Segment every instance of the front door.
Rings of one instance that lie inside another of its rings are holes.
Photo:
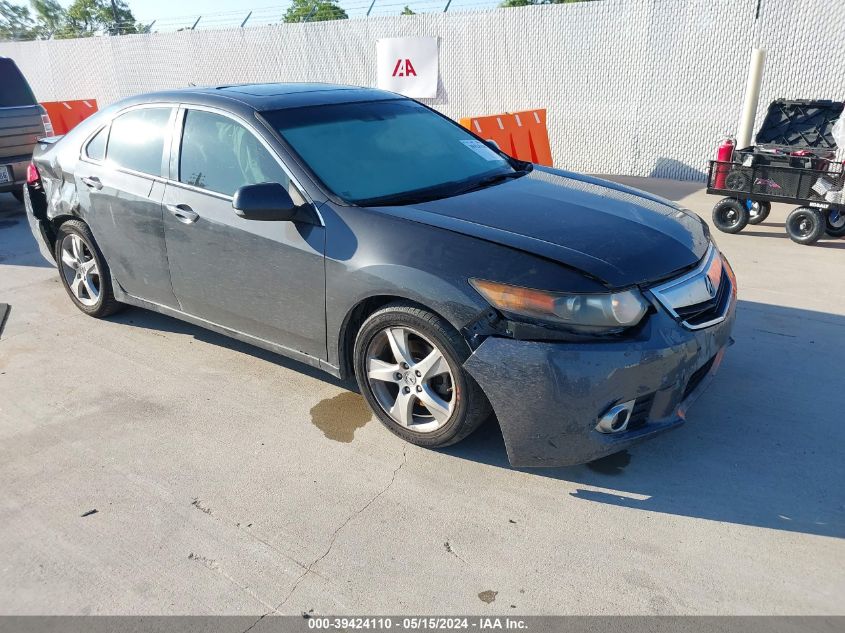
[[[277,182],[287,187],[295,201],[305,204],[305,198],[294,185],[271,150],[245,125],[227,115],[202,109],[186,109],[183,113],[181,138],[174,176],[166,185],[163,200],[165,234],[173,289],[185,313],[321,359],[326,357],[324,261],[324,227],[303,223],[249,221],[237,216],[232,206],[232,195],[241,186],[266,182]]]
[[[162,170],[167,157],[164,153],[174,107],[151,107],[131,110],[116,117],[111,124],[98,131],[83,148],[82,156],[75,171],[76,187],[82,208],[86,210],[85,219],[105,257],[113,276],[124,290],[130,295],[170,307],[178,307],[170,282],[162,216],[162,200],[165,188]]]

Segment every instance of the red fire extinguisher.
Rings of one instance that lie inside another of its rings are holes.
[[[721,141],[717,151],[717,162],[714,183],[716,189],[724,189],[727,175],[731,169],[729,164],[732,160],[735,146],[735,140],[731,137],[726,137]]]

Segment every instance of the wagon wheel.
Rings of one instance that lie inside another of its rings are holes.
[[[750,206],[749,211],[749,218],[748,223],[754,225],[759,224],[766,220],[769,215],[771,208],[771,203],[767,201],[753,201]]]

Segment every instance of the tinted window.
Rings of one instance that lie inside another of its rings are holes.
[[[241,186],[266,182],[277,182],[291,189],[287,175],[278,163],[253,134],[244,127],[227,117],[199,110],[187,110],[185,119],[180,158],[179,177],[180,182],[231,196]]]
[[[152,175],[160,175],[163,155],[165,133],[171,110],[170,108],[145,108],[128,112],[115,118],[111,125],[107,151],[107,159],[116,165]]]
[[[279,132],[329,189],[345,200],[361,203],[375,203],[382,198],[392,198],[415,192],[445,197],[489,176],[514,173],[512,166],[497,153],[456,124],[409,99],[332,105],[261,113]]]
[[[86,147],[85,153],[87,157],[96,160],[103,160],[105,156],[106,142],[108,131],[107,127],[100,130],[88,143]]]
[[[13,61],[6,58],[0,58],[0,107],[10,107],[32,105],[36,103],[34,96],[28,84]]]

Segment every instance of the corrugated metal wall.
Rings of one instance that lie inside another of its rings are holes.
[[[777,97],[845,99],[845,4],[838,0],[764,0],[760,20],[755,23],[757,0],[603,0],[588,3],[297,24],[43,42],[0,42],[0,54],[14,58],[33,86],[39,101],[95,97],[102,105],[135,93],[180,86],[259,81],[324,81],[375,86],[376,39],[399,36],[435,36],[440,38],[440,90],[430,104],[453,118],[543,107],[548,108],[551,143],[556,165],[588,172],[700,179],[720,135],[736,132],[751,47],[756,33],[769,53],[761,103]]]

